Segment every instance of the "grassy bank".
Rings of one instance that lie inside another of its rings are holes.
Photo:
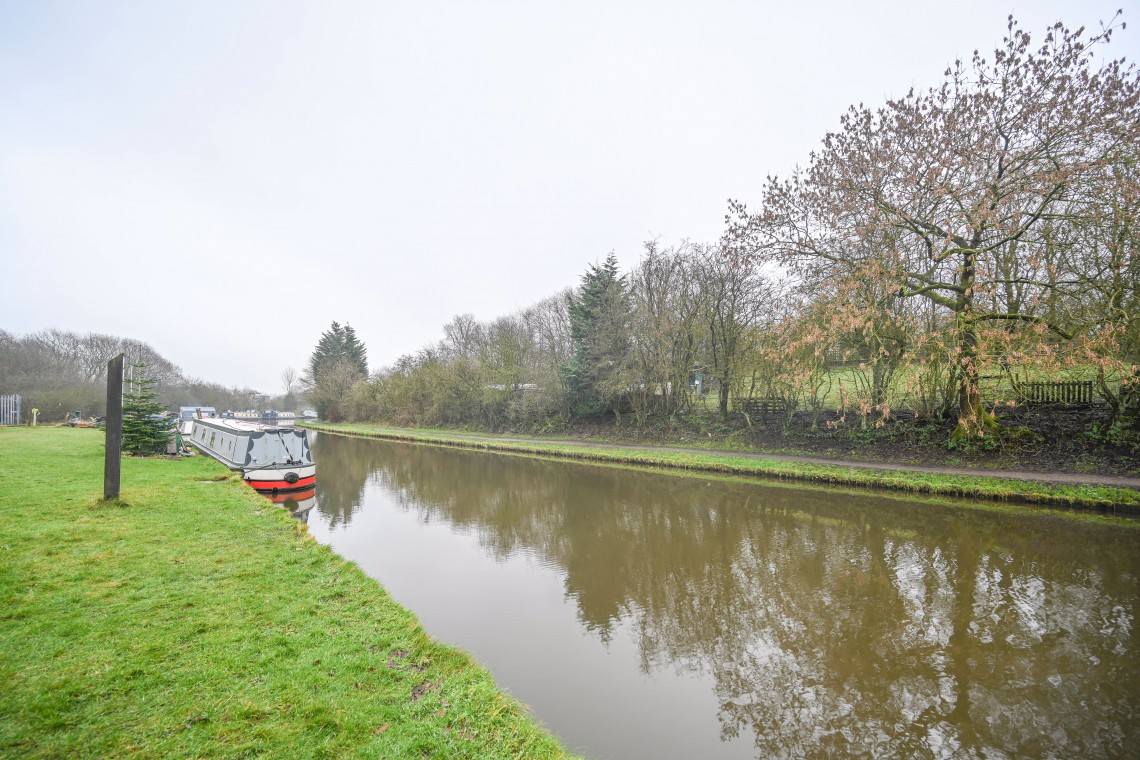
[[[555,440],[536,442],[511,441],[490,436],[474,437],[437,431],[387,428],[356,424],[307,423],[308,427],[347,435],[477,449],[585,460],[725,473],[834,485],[876,488],[902,492],[1071,507],[1140,509],[1140,491],[1096,485],[1062,485],[1002,478],[905,471],[867,469],[710,452],[673,451],[572,444]]]
[[[4,757],[240,757],[258,754],[285,757],[563,757],[559,743],[529,718],[524,707],[498,690],[489,674],[461,652],[430,640],[411,613],[398,606],[377,583],[309,537],[304,527],[207,458],[123,460],[123,503],[101,503],[103,434],[93,429],[0,429],[0,466],[6,485],[0,494],[4,530],[0,545],[0,751]]]

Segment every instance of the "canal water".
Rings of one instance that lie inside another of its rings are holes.
[[[1140,530],[1049,516],[940,506],[869,494],[778,487],[756,482],[698,477],[319,435],[313,441],[320,472],[314,505],[304,516],[314,537],[358,564],[416,614],[435,638],[467,650],[571,749],[593,758],[724,758],[858,756],[925,757],[1134,757],[1140,744],[1140,656],[1136,628],[1140,574]]]

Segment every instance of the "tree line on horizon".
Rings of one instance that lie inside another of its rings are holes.
[[[182,405],[196,405],[235,410],[279,406],[291,409],[298,399],[299,386],[288,370],[283,375],[285,395],[272,397],[249,388],[227,387],[217,383],[186,376],[179,367],[164,357],[148,344],[137,340],[96,333],[83,334],[51,328],[18,337],[0,328],[0,394],[19,394],[22,398],[23,417],[30,420],[32,408],[38,408],[43,422],[60,422],[77,410],[87,417],[105,414],[107,361],[114,356],[124,353],[125,390],[130,392],[133,373],[138,372],[140,380],[152,384],[159,407],[170,410]]]
[[[1118,15],[1094,34],[1055,24],[1036,45],[1010,16],[1005,37],[989,58],[977,53],[948,67],[939,86],[909,93],[875,108],[852,106],[809,159],[787,177],[768,177],[755,210],[731,200],[723,237],[714,243],[648,241],[640,264],[622,275],[613,256],[591,266],[577,286],[508,316],[481,323],[466,313],[444,325],[444,339],[370,376],[344,373],[336,387],[310,374],[311,388],[329,390],[317,408],[326,417],[417,425],[541,426],[592,415],[674,416],[693,408],[697,387],[715,389],[715,410],[723,416],[749,398],[780,398],[803,410],[835,407],[863,426],[883,424],[901,411],[932,419],[956,419],[958,441],[996,435],[995,405],[1011,399],[986,397],[983,385],[996,378],[1012,388],[1030,378],[1088,380],[1110,412],[1103,431],[1134,429],[1140,414],[1140,80],[1135,64],[1106,55],[1113,33],[1124,26]]]

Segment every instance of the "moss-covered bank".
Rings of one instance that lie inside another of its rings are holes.
[[[101,503],[103,436],[100,431],[62,428],[0,429],[0,512],[5,526],[0,549],[0,755],[7,757],[241,757],[258,754],[281,757],[564,757],[562,746],[527,715],[526,708],[497,689],[490,675],[464,653],[431,641],[414,618],[357,568],[309,538],[302,525],[231,477],[211,459],[125,459],[122,503]]]
[[[1135,510],[1140,509],[1140,491],[1129,488],[1082,484],[1066,485],[1008,478],[924,472],[916,470],[889,470],[803,462],[726,452],[708,452],[579,444],[559,441],[523,441],[484,435],[475,435],[351,424],[306,423],[307,427],[345,435],[555,457],[755,476],[774,479],[881,489],[922,494],[1071,507]]]

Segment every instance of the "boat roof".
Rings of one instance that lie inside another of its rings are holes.
[[[286,427],[266,424],[231,418],[202,418],[192,420],[196,423],[200,423],[212,428],[236,433],[271,432],[283,431],[292,433],[305,431],[290,426]]]

